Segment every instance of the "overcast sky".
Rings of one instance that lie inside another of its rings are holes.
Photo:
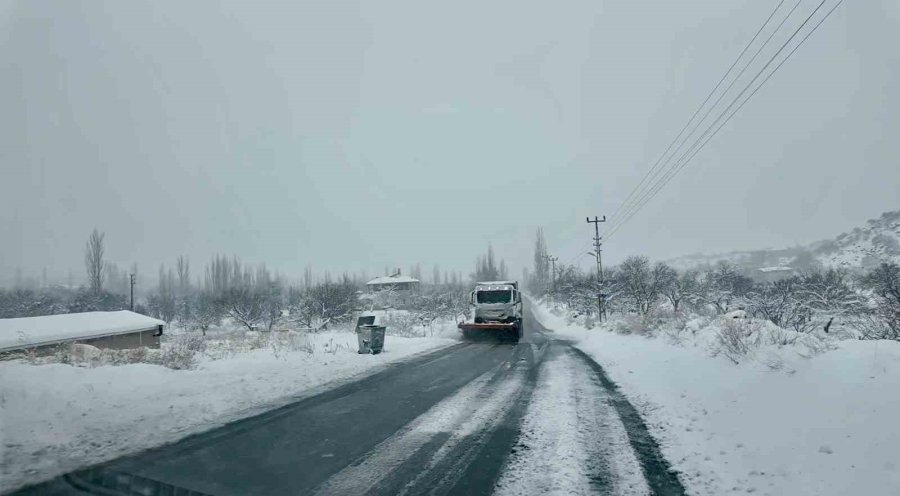
[[[589,266],[584,247],[593,235],[585,215],[610,215],[634,187],[775,6],[777,0],[603,1],[536,2],[510,1],[247,2],[177,1],[0,1],[0,161],[0,272],[7,280],[17,267],[34,276],[45,266],[53,277],[72,267],[81,276],[84,243],[92,227],[106,232],[108,258],[124,266],[136,261],[146,272],[186,254],[198,269],[213,253],[234,254],[294,275],[308,264],[319,270],[381,273],[385,266],[433,265],[470,272],[473,260],[489,243],[516,271],[531,262],[535,228],[544,226],[551,254]],[[794,245],[830,237],[900,205],[900,4],[895,0],[846,1],[693,162],[605,245],[608,262],[639,252],[659,259],[691,253]],[[809,12],[819,1],[802,0],[798,12]]]

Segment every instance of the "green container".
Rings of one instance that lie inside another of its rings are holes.
[[[370,325],[362,325],[357,328],[357,333],[359,349],[358,354],[378,354],[382,352],[384,344],[386,326]]]

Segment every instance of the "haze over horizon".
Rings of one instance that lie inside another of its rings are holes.
[[[124,268],[134,262],[147,274],[185,254],[198,272],[213,254],[236,255],[295,277],[308,265],[319,271],[382,274],[384,267],[434,266],[467,274],[490,242],[516,278],[531,261],[535,230],[543,226],[550,251],[564,262],[591,265],[582,248],[594,234],[584,216],[612,215],[778,2],[700,0],[685,4],[576,1],[564,5],[516,2],[432,4],[408,1],[369,3],[357,1],[260,5],[237,2],[27,2],[0,0],[0,132],[8,140],[0,150],[4,165],[0,193],[0,286],[20,268],[25,275],[63,277],[70,268],[81,276],[84,244],[93,227],[107,233],[107,257]],[[830,238],[900,206],[900,54],[900,4],[891,0],[843,3],[758,94],[671,183],[605,245],[604,262],[614,263],[635,252],[659,259],[689,254],[790,246]],[[810,10],[817,2],[803,0],[800,8]]]

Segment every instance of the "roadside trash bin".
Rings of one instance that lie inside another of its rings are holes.
[[[367,324],[357,327],[357,333],[359,349],[358,354],[378,354],[383,350],[385,334],[385,327],[376,325]]]

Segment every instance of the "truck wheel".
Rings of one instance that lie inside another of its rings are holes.
[[[520,324],[516,323],[515,327],[511,330],[509,332],[508,337],[511,341],[516,342],[518,342],[520,338],[521,333],[520,328]]]

